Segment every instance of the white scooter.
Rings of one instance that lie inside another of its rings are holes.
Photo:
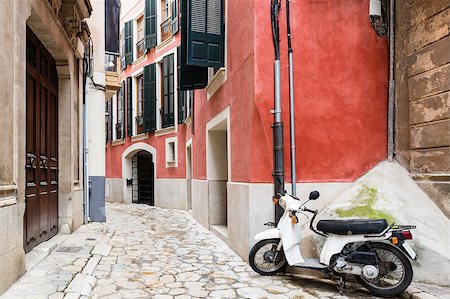
[[[255,235],[257,242],[250,251],[249,260],[251,266],[254,271],[262,275],[274,275],[284,270],[286,263],[295,267],[317,270],[327,273],[332,273],[340,277],[339,290],[341,294],[345,285],[345,275],[350,274],[354,276],[357,282],[370,291],[374,295],[388,297],[397,295],[404,291],[412,281],[413,271],[409,258],[416,260],[416,254],[406,241],[412,239],[411,229],[416,227],[409,225],[389,225],[385,219],[379,220],[363,220],[359,219],[343,220],[320,220],[317,225],[317,229],[312,226],[318,211],[311,210],[303,206],[310,200],[316,200],[319,196],[319,192],[314,191],[310,193],[309,200],[301,205],[299,199],[288,194],[280,195],[274,198],[274,203],[279,205],[285,210],[276,228],[274,223],[264,224],[274,227]],[[321,251],[320,259],[304,259],[300,250],[301,234],[301,226],[296,215],[300,212],[308,212],[313,214],[310,224],[310,228],[313,232],[327,238]]]

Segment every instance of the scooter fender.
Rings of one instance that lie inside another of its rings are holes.
[[[279,239],[280,237],[280,232],[278,228],[272,228],[267,230],[266,230],[259,233],[254,236],[255,240],[258,241],[269,239]]]

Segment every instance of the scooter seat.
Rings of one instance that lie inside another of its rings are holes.
[[[317,225],[317,229],[325,233],[328,233],[341,235],[364,234],[379,234],[388,227],[388,222],[384,219],[375,220],[355,219],[351,219],[347,220],[320,220]]]

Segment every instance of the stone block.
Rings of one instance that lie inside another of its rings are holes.
[[[450,30],[449,26],[450,22],[450,9],[446,9],[446,10],[439,13],[421,23],[409,30],[408,37],[408,53],[412,53],[448,35]]]
[[[450,146],[450,120],[445,120],[441,121],[420,125],[412,126],[410,134],[411,144],[411,149],[429,148]]]
[[[23,274],[25,270],[24,257],[24,251],[21,243],[19,246],[5,253],[0,255],[0,260],[2,267],[0,278],[0,295],[5,291]]]
[[[408,85],[409,89],[409,97],[410,101],[434,95],[440,93],[445,92],[450,90],[450,64],[445,65],[420,74],[409,79]]]
[[[446,92],[441,94],[427,98],[415,101],[410,102],[409,106],[410,124],[417,124],[429,122],[446,119],[450,119],[450,92]]]
[[[96,245],[92,251],[93,256],[94,255],[97,255],[108,256],[110,252],[112,247],[109,245],[104,243],[100,243]]]
[[[440,12],[449,7],[448,1],[436,0],[412,0],[409,6],[405,9],[406,13],[406,17],[408,20],[410,28],[424,21]]]
[[[411,162],[410,166],[413,173],[427,174],[440,173],[450,173],[450,150],[449,146],[444,148],[433,149],[411,150]]]
[[[85,296],[89,295],[89,294],[96,282],[96,278],[95,277],[83,274],[76,274],[75,278],[74,278],[65,291],[67,293],[77,293]]]
[[[418,181],[417,181],[418,186],[421,188],[446,216],[450,218],[450,181],[444,182]]]
[[[202,225],[207,228],[209,228],[209,216],[208,193],[208,181],[204,180],[192,180],[192,214],[197,221]]]
[[[186,210],[187,208],[187,179],[178,179],[175,178],[171,179],[155,179],[155,206],[163,208]]]
[[[423,49],[410,55],[407,59],[408,77],[411,77],[424,72],[431,70],[435,68],[446,64],[450,62],[450,36],[447,37],[429,45]]]
[[[209,212],[209,225],[227,225],[227,181],[215,180],[208,180],[208,190]]]

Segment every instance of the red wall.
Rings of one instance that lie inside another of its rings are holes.
[[[298,0],[291,2],[291,24],[293,39],[294,61],[296,135],[298,179],[305,182],[350,181],[356,179],[385,157],[386,153],[386,127],[388,64],[386,39],[377,37],[368,19],[368,1],[354,0],[324,1]],[[268,112],[273,106],[273,56],[270,17],[270,12],[267,5],[257,5],[256,10],[255,35],[255,96],[258,115],[254,117],[253,130],[256,137],[253,141],[251,163],[258,166],[253,168],[250,177],[251,182],[261,182],[270,181],[272,134],[269,123],[274,119]],[[289,124],[287,52],[285,16],[283,8],[280,18],[281,36],[282,103],[285,138],[286,177],[290,178],[289,155]],[[261,150],[261,144],[266,144]]]
[[[291,5],[291,25],[293,37],[295,72],[295,99],[297,162],[299,182],[353,181],[386,157],[387,72],[388,61],[386,40],[376,36],[368,19],[368,0],[342,0],[328,1],[292,0]],[[245,1],[245,10],[241,1],[228,0],[227,39],[227,80],[211,99],[207,100],[205,90],[195,91],[195,134],[191,135],[191,128],[184,125],[179,126],[179,157],[178,168],[166,168],[164,139],[171,136],[156,137],[152,135],[146,142],[158,149],[158,177],[185,177],[185,141],[192,137],[193,179],[206,179],[206,123],[225,108],[230,105],[231,117],[231,179],[237,182],[272,182],[272,135],[271,124],[274,118],[270,112],[273,107],[273,48],[270,19],[269,1]],[[283,8],[280,18],[281,36],[282,104],[285,133],[285,156],[286,180],[289,181],[289,126],[286,27],[283,2]],[[131,142],[127,139],[126,144],[107,148],[107,177],[121,177],[121,154]],[[153,49],[143,64],[151,62],[156,57]],[[126,69],[125,77],[133,71]],[[180,43],[178,33],[176,44]]]

